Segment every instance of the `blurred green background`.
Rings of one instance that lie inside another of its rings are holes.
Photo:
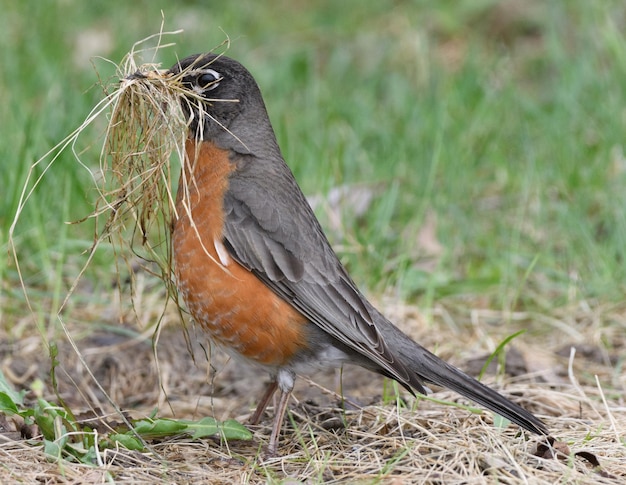
[[[230,36],[229,54],[247,66],[259,82],[285,157],[307,195],[322,194],[339,185],[374,196],[365,214],[354,214],[349,203],[339,207],[342,228],[328,234],[354,278],[369,294],[388,294],[429,308],[435,302],[454,297],[469,307],[547,311],[580,302],[616,302],[623,298],[626,281],[626,189],[626,4],[622,1],[534,1],[530,0],[382,1],[151,1],[0,0],[0,233],[2,293],[0,315],[8,322],[19,321],[21,295],[15,266],[7,255],[7,236],[30,165],[79,125],[103,94],[96,82],[114,75],[114,68],[97,56],[119,62],[135,42],[159,31],[163,14],[165,30],[185,29],[183,34],[163,39],[176,42],[176,47],[162,51],[158,59],[167,68],[179,57],[210,50]],[[90,175],[67,150],[52,165],[21,215],[15,234],[24,280],[32,292],[63,294],[76,274],[93,239],[93,226],[63,224],[85,216],[92,210],[95,196]],[[95,145],[81,159],[96,168],[104,120],[85,135],[82,143]],[[95,263],[102,273],[113,275],[115,269],[105,247]],[[328,224],[329,213],[321,206],[317,213]]]

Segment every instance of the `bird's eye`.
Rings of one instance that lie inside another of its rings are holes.
[[[207,69],[196,78],[196,83],[198,87],[204,90],[211,90],[216,88],[219,84],[221,77],[219,73],[211,69]]]

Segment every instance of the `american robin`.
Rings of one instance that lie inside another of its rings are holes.
[[[355,364],[396,380],[411,392],[426,393],[423,383],[430,382],[453,390],[534,433],[549,434],[544,423],[528,411],[439,358],[412,340],[389,321],[363,296],[333,251],[317,219],[282,156],[258,86],[251,74],[239,63],[223,55],[191,55],[175,64],[165,75],[183,84],[190,94],[183,107],[190,120],[186,151],[189,163],[181,175],[176,200],[177,218],[173,225],[172,243],[177,287],[192,317],[228,352],[269,371],[272,381],[251,418],[252,423],[258,421],[276,389],[281,391],[267,451],[271,455],[276,453],[280,429],[297,374],[316,369],[338,367],[345,363]]]

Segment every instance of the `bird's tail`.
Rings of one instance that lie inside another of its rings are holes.
[[[392,341],[398,352],[402,357],[402,364],[415,374],[416,382],[401,383],[421,392],[423,388],[421,381],[429,382],[450,389],[479,404],[531,432],[539,434],[550,435],[546,425],[538,418],[531,413],[480,382],[439,358],[412,340],[393,325],[378,326],[394,333],[394,335],[385,335],[387,342]]]

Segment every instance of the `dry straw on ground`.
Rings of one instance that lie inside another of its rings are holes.
[[[360,369],[346,369],[344,392],[362,404],[341,409],[334,374],[317,376],[313,380],[325,383],[320,391],[305,381],[299,384],[279,458],[263,460],[261,448],[269,433],[270,421],[253,428],[255,439],[247,443],[173,438],[151,444],[151,451],[140,453],[122,449],[102,451],[95,466],[50,461],[42,451],[9,432],[0,434],[0,483],[17,481],[55,483],[251,483],[278,482],[334,483],[382,481],[386,483],[621,483],[626,477],[626,414],[619,381],[606,396],[601,385],[589,380],[579,383],[573,357],[569,362],[568,379],[561,381],[524,377],[506,387],[507,392],[544,418],[559,442],[568,444],[570,453],[555,459],[535,456],[540,438],[520,434],[516,428],[500,429],[484,414],[470,414],[466,407],[455,407],[407,396],[395,403],[380,405],[381,380]],[[136,56],[143,51],[137,48],[117,68],[121,81],[93,111],[83,125],[58,146],[58,150],[73,149],[79,163],[83,163],[74,146],[86,126],[110,112],[99,172],[93,179],[99,195],[95,211],[86,219],[95,221],[94,245],[56,315],[69,343],[59,347],[68,379],[59,385],[68,403],[85,406],[83,400],[71,401],[71,386],[78,386],[89,399],[92,410],[135,407],[137,413],[148,412],[158,403],[160,412],[195,418],[208,414],[245,419],[252,403],[251,389],[259,387],[258,374],[218,356],[193,363],[187,350],[203,355],[202,335],[184,339],[175,329],[181,317],[176,306],[163,308],[164,287],[154,283],[165,280],[168,294],[176,298],[171,279],[169,227],[174,211],[173,179],[185,165],[184,147],[188,122],[181,107],[194,98],[175,78],[163,76],[155,63],[137,65]],[[84,327],[68,325],[66,308],[72,296],[82,291],[79,281],[99,245],[112,242],[133,281],[126,303],[96,305],[83,310],[83,320],[109,317],[112,323],[124,319],[137,331],[132,339],[109,335],[82,337],[77,343],[76,332],[89,335]],[[462,320],[461,313],[435,314],[428,333],[414,310],[395,304],[386,308],[407,332],[431,347],[430,336],[437,334],[441,343],[458,338],[444,321]],[[41,352],[42,341],[23,339],[3,366],[12,372],[14,382],[32,377],[46,364]],[[45,167],[41,176],[23,192],[16,220],[33,190],[60,152],[52,151],[37,162]],[[166,323],[167,344],[150,345],[151,321]],[[574,454],[583,450],[600,459],[600,469],[587,457]],[[436,397],[453,401],[459,397],[443,391]],[[137,267],[135,254],[152,263]],[[38,363],[33,372],[24,362]],[[481,331],[471,318],[475,336]],[[203,401],[210,392],[217,396]]]

